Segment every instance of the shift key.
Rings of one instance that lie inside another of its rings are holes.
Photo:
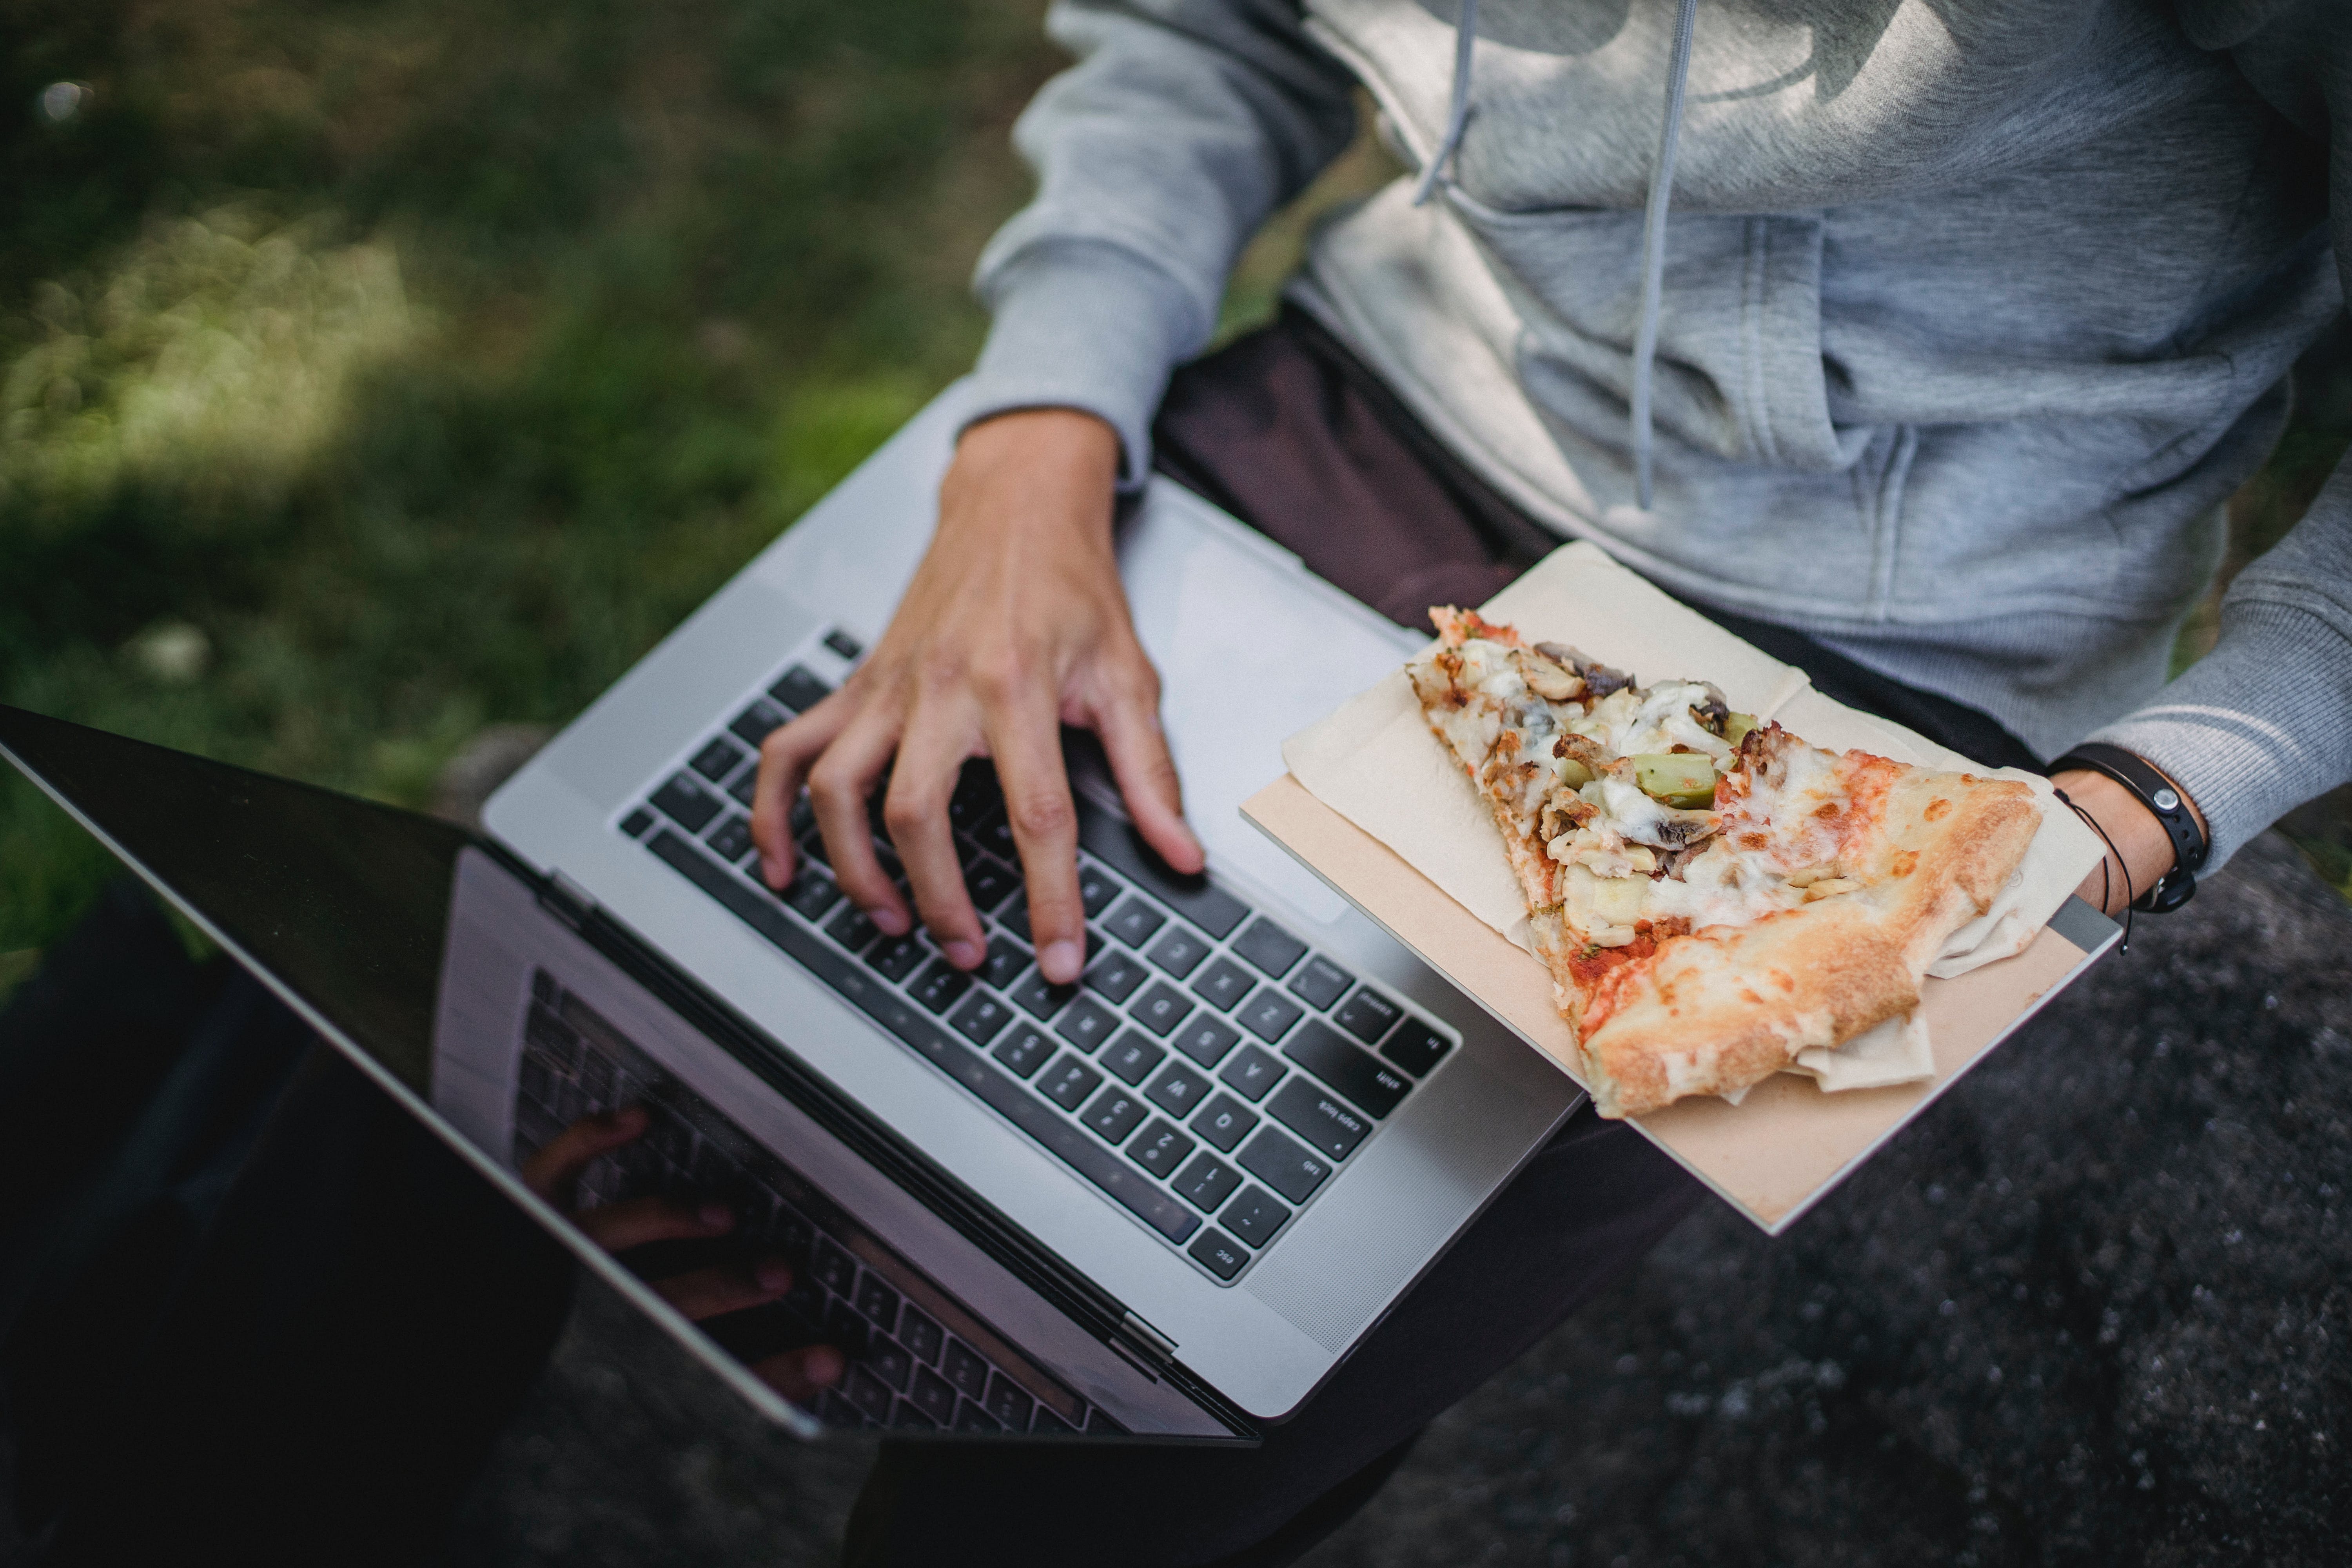
[[[1283,1053],[1359,1108],[1380,1119],[1393,1110],[1410,1089],[1410,1081],[1401,1073],[1361,1050],[1337,1031],[1317,1020],[1309,1019],[1283,1044]]]

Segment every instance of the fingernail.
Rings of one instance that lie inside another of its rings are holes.
[[[897,909],[879,907],[866,911],[869,920],[885,934],[895,936],[904,935],[909,929],[909,919]]]
[[[1078,943],[1064,939],[1048,943],[1039,955],[1039,968],[1047,980],[1057,984],[1072,984],[1078,979],[1083,967],[1083,952]]]
[[[943,950],[945,955],[954,966],[963,969],[972,968],[978,964],[982,956],[981,950],[972,942],[964,939],[949,942]]]
[[[713,1202],[703,1205],[698,1211],[698,1217],[705,1226],[712,1227],[721,1227],[731,1224],[733,1217],[730,1210],[723,1204]]]
[[[754,1268],[754,1279],[761,1289],[772,1292],[782,1292],[790,1287],[792,1277],[790,1269],[784,1261],[779,1258],[767,1258],[759,1262]]]

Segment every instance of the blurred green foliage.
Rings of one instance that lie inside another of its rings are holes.
[[[486,721],[563,721],[971,361],[985,323],[966,290],[971,257],[1029,186],[1008,145],[1010,119],[1057,61],[1039,29],[1041,5],[875,0],[853,7],[791,0],[402,0],[296,5],[285,0],[0,0],[0,700],[404,804],[421,804],[446,758]],[[12,774],[0,781],[0,956],[38,946],[69,919],[109,869],[104,854]]]

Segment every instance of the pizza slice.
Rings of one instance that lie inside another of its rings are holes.
[[[1831,752],[1731,709],[1721,690],[1701,679],[1643,685],[1561,643],[1534,643],[1465,610],[1433,609],[1441,642],[1407,668],[1425,716],[1493,810],[1600,1114],[1636,1116],[1689,1095],[1734,1092],[1792,1064],[1802,1049],[1835,1046],[1917,1005],[1921,979],[1951,932],[1983,912],[2017,868],[2041,821],[2031,790],[2020,783],[1919,768],[1859,751]]]

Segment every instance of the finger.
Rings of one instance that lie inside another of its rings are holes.
[[[761,878],[772,889],[782,890],[793,876],[797,857],[790,822],[792,808],[799,797],[809,769],[856,714],[855,703],[842,692],[835,692],[793,721],[770,732],[761,745],[751,817],[752,837],[759,850]]]
[[[691,1320],[699,1321],[775,1300],[790,1289],[792,1278],[789,1267],[780,1258],[769,1258],[749,1268],[735,1264],[709,1267],[651,1283],[652,1289]]]
[[[579,1178],[595,1159],[633,1141],[644,1133],[647,1120],[642,1108],[632,1106],[581,1118],[565,1128],[525,1162],[520,1173],[528,1189],[562,1208],[571,1207]]]
[[[697,1204],[671,1198],[646,1196],[583,1211],[572,1216],[581,1229],[607,1252],[621,1252],[658,1240],[705,1238],[725,1235],[734,1227],[734,1215],[725,1205],[714,1202]]]
[[[806,786],[836,879],[845,892],[886,934],[901,935],[913,925],[907,905],[876,853],[867,803],[885,768],[889,765],[899,738],[898,724],[869,709],[845,728],[810,769]]]
[[[975,969],[985,955],[985,937],[965,886],[948,811],[964,762],[979,752],[980,726],[968,703],[948,701],[921,704],[909,717],[885,800],[884,817],[888,835],[908,873],[920,913],[947,959],[960,969]]]
[[[1144,838],[1172,868],[1188,873],[1199,872],[1206,864],[1203,849],[1183,816],[1181,781],[1158,716],[1159,685],[1157,677],[1138,649],[1136,671],[1115,678],[1115,689],[1095,713],[1095,725],[1130,816]]]
[[[824,1388],[837,1384],[846,1367],[841,1352],[830,1346],[818,1345],[776,1354],[754,1363],[752,1373],[788,1399],[803,1404],[813,1400]]]
[[[1055,711],[1038,705],[990,714],[987,740],[996,764],[1009,820],[1024,874],[1031,930],[1041,973],[1051,984],[1065,984],[1077,981],[1085,963],[1085,912],[1079,892],[1076,860],[1076,823]]]

